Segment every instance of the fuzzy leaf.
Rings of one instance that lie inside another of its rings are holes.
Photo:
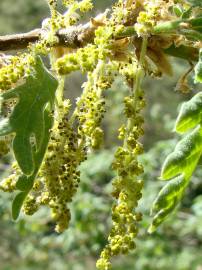
[[[182,107],[181,107],[179,115],[176,122],[175,129],[177,132],[182,133],[183,133],[193,128],[197,125],[202,121],[202,92],[197,93],[192,99],[187,102],[183,103]]]
[[[152,208],[152,214],[161,210],[161,208],[166,208],[170,205],[173,204],[173,199],[174,197],[178,197],[179,193],[181,193],[184,188],[186,184],[186,179],[185,181],[184,175],[181,175],[176,177],[171,180],[162,188],[154,202]]]
[[[173,179],[164,186],[159,193],[153,204],[152,209],[152,214],[156,213],[152,221],[152,223],[148,230],[149,234],[150,233],[154,232],[159,225],[163,222],[176,206],[179,202],[182,196],[187,185],[187,181],[185,180],[184,175],[180,175]]]
[[[196,66],[195,67],[195,82],[198,83],[202,83],[202,49],[200,49],[199,56],[199,60]]]
[[[191,133],[186,135],[176,146],[174,152],[169,155],[165,161],[162,170],[161,175],[161,179],[167,180],[177,176],[177,175],[184,174],[186,179],[188,179],[192,174],[197,164],[202,153],[202,130],[200,126],[197,126]]]
[[[149,233],[153,233],[156,229],[167,217],[174,209],[180,201],[184,193],[184,191],[189,182],[190,178],[198,163],[202,153],[202,129],[199,124],[192,132],[188,134],[179,142],[175,148],[174,152],[167,157],[163,166],[161,175],[161,179],[170,180],[162,189],[159,193],[156,199],[153,204],[152,209],[152,214],[156,213],[154,217],[151,225],[148,230]]]
[[[48,104],[52,107],[54,100],[57,83],[56,79],[50,74],[43,64],[39,56],[36,61],[36,65],[34,70],[26,80],[24,84],[2,94],[1,97],[6,100],[17,97],[18,101],[14,108],[12,113],[8,119],[2,119],[0,122],[0,137],[11,133],[15,133],[13,141],[13,148],[14,154],[20,168],[25,175],[32,175],[35,170],[34,156],[41,148],[45,134],[45,129],[44,110]],[[31,140],[36,142],[34,148]]]

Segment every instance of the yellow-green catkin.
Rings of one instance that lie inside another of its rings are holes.
[[[103,136],[103,132],[101,128],[101,122],[104,116],[105,110],[105,101],[103,97],[103,91],[105,88],[105,84],[102,84],[101,80],[102,74],[103,63],[101,60],[93,72],[88,72],[88,81],[83,84],[83,94],[79,100],[78,98],[77,104],[76,117],[79,123],[78,128],[78,134],[85,140],[87,145],[93,148],[99,148],[102,142]]]
[[[38,202],[37,204],[37,200],[34,195],[29,194],[26,198],[23,204],[23,212],[27,215],[32,215],[38,210],[39,206]]]
[[[135,25],[135,29],[138,35],[141,36],[150,35],[152,31],[152,29],[158,22],[167,20],[172,19],[170,11],[170,8],[174,6],[174,1],[172,0],[164,1],[166,0],[145,0],[143,1],[142,2],[142,9],[139,13],[137,19],[137,21]]]
[[[99,92],[95,91],[98,89],[94,89],[92,84],[90,82],[90,78],[89,81],[84,84],[84,90],[85,94],[79,101],[78,99],[77,105],[78,109],[77,110],[76,116],[79,122],[78,132],[81,137],[81,138],[85,138],[88,145],[93,147],[94,148],[99,148],[100,144],[102,143],[103,133],[103,132],[100,127],[102,119],[103,119],[105,110],[105,103],[104,99],[100,97]],[[92,74],[87,75],[92,78]]]
[[[3,136],[5,137],[1,137],[0,142],[0,158],[1,158],[9,153],[10,149],[11,140],[11,136]]]
[[[141,112],[145,105],[145,101],[142,90],[140,88],[139,82],[141,74],[138,74],[138,65],[136,59],[131,59],[131,63],[124,65],[120,65],[120,73],[125,76],[131,87],[134,87],[133,91],[130,96],[125,98],[124,102],[125,106],[124,112],[127,119],[128,119],[127,124],[122,126],[119,131],[119,139],[123,140],[123,146],[119,147],[116,152],[114,161],[112,165],[113,169],[117,172],[117,175],[113,181],[113,189],[112,196],[116,199],[116,203],[112,208],[112,227],[108,239],[108,243],[102,252],[100,258],[97,262],[97,268],[101,270],[107,270],[111,268],[111,258],[116,255],[127,253],[135,248],[135,241],[138,231],[138,223],[141,219],[141,213],[137,212],[136,208],[142,195],[143,182],[140,176],[143,172],[143,168],[138,159],[138,155],[143,153],[143,146],[138,140],[144,134],[142,126],[144,121]]]
[[[86,156],[85,150],[78,136],[71,125],[70,126],[68,116],[69,108],[69,104],[66,99],[58,108],[58,115],[51,132],[51,136],[46,156],[40,172],[41,179],[44,185],[44,188],[39,200],[40,205],[47,205],[51,208],[52,216],[56,223],[56,232],[63,232],[68,227],[70,219],[70,211],[67,204],[71,202],[73,197],[77,190],[80,180],[80,173],[78,167],[81,162],[85,160]]]
[[[0,183],[0,189],[4,191],[5,192],[14,192],[16,189],[16,183],[18,178],[21,174],[21,172],[17,164],[17,162],[13,162],[12,166],[12,170],[10,175],[2,180]]]
[[[13,192],[15,189],[16,180],[16,176],[14,172],[13,174],[4,179],[0,182],[0,189],[4,191],[5,192]],[[12,136],[3,136],[5,137],[1,137],[0,142],[0,159],[1,159],[10,152],[11,146]]]
[[[25,53],[18,56],[9,56],[7,64],[3,65],[0,70],[0,92],[7,90],[13,87],[18,83],[20,79],[24,79],[29,75],[31,71],[31,67],[34,65],[35,61],[34,57],[31,54]]]

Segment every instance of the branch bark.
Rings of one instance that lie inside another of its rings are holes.
[[[35,42],[39,40],[41,32],[41,29],[36,29],[27,33],[16,34],[10,35],[0,36],[0,51],[17,50],[21,49],[25,49],[29,44]]]
[[[70,48],[76,48],[83,47],[86,43],[90,43],[93,39],[94,37],[94,33],[96,29],[99,25],[93,25],[91,21],[83,25],[75,26],[71,26],[66,29],[61,29],[55,34],[58,38],[59,42],[55,45],[57,46],[59,45],[64,46]],[[31,31],[30,32],[10,35],[0,36],[0,51],[6,51],[15,50],[26,49],[30,43],[33,43],[38,41],[45,30],[43,29],[35,29]],[[103,14],[99,14],[94,20],[98,20]]]
[[[103,24],[102,20],[106,13],[102,13],[97,16],[89,22],[83,25],[71,26],[65,29],[61,29],[55,34],[58,38],[58,44],[55,44],[55,46],[62,46],[70,48],[77,48],[82,47],[89,43],[93,41],[95,31],[98,27],[98,26]],[[202,17],[197,18],[189,19],[182,19],[174,21],[170,21],[157,24],[152,30],[151,35],[162,35],[160,34],[172,35],[181,34],[186,36],[188,35],[197,35],[197,40],[202,42],[202,34],[197,31],[202,30]],[[36,29],[26,33],[10,35],[0,36],[0,51],[6,51],[15,50],[26,49],[30,43],[37,42],[46,30],[42,29]],[[128,26],[126,25],[121,33],[114,38],[119,39],[125,37],[135,36],[136,34],[134,26]],[[189,24],[191,29],[186,30],[189,31],[188,34],[183,32]]]

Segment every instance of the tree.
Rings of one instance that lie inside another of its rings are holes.
[[[36,29],[28,33],[0,37],[0,50],[27,49],[23,53],[16,55],[2,55],[0,74],[1,102],[1,112],[2,116],[0,124],[1,146],[1,155],[7,154],[12,148],[16,161],[13,165],[13,173],[1,182],[1,189],[10,192],[17,191],[12,206],[13,219],[17,219],[22,207],[25,214],[31,215],[44,205],[50,207],[57,232],[63,232],[68,226],[71,215],[69,205],[78,188],[80,180],[80,164],[87,159],[88,152],[99,148],[103,141],[103,132],[101,125],[105,110],[105,92],[113,83],[117,76],[121,76],[129,90],[129,95],[124,98],[124,111],[126,122],[119,128],[119,139],[124,142],[115,152],[112,166],[116,174],[112,184],[113,188],[112,195],[116,201],[112,208],[112,226],[108,239],[108,243],[102,252],[97,264],[97,269],[109,269],[111,266],[110,257],[120,254],[124,254],[135,248],[134,240],[138,233],[138,223],[143,217],[136,209],[142,194],[143,182],[140,176],[145,170],[137,157],[144,152],[139,139],[144,133],[142,111],[146,102],[142,88],[142,83],[145,75],[156,77],[166,74],[172,75],[172,68],[167,55],[185,59],[190,63],[190,68],[181,78],[177,86],[182,93],[189,92],[187,77],[194,71],[195,83],[202,83],[202,54],[201,47],[202,18],[201,1],[130,1],[118,1],[111,11],[107,10],[83,25],[77,25],[80,15],[92,9],[93,5],[90,0],[66,1],[62,2],[68,9],[63,15],[57,11],[57,1],[49,1],[51,17],[44,20],[41,29]],[[189,101],[182,106],[175,128],[178,133],[186,133],[173,152],[167,158],[163,166],[161,178],[169,181],[160,192],[153,204],[152,211],[155,215],[148,232],[153,232],[164,220],[180,201],[202,154],[201,113],[202,99],[200,91]],[[64,98],[63,92],[65,76],[80,69],[87,77],[87,81],[83,85],[83,91],[74,111],[70,112],[71,102]],[[40,56],[50,56],[50,71],[46,68]]]

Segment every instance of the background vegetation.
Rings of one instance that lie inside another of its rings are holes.
[[[115,147],[118,142],[116,130],[124,120],[122,115],[122,99],[127,88],[119,77],[112,88],[108,90],[108,112],[103,124],[106,131],[105,148],[98,152],[92,153],[89,160],[82,167],[82,182],[81,187],[72,205],[72,219],[70,229],[61,235],[56,234],[53,229],[54,225],[49,218],[49,211],[45,208],[35,215],[29,218],[22,216],[17,224],[11,221],[9,195],[0,193],[0,270],[12,270],[16,269],[23,270],[74,270],[95,269],[95,262],[100,251],[106,240],[105,238],[110,225],[109,213],[112,202],[110,195],[111,187],[110,183],[114,173],[110,168]],[[145,183],[144,195],[140,207],[145,216],[140,228],[140,235],[135,252],[126,258],[120,258],[115,261],[114,269],[119,270],[191,270],[202,270],[202,264],[202,172],[200,165],[184,199],[177,212],[170,217],[155,234],[149,236],[146,232],[150,221],[149,210],[151,203],[162,185],[158,178],[162,162],[165,156],[172,151],[177,139],[172,131],[180,103],[189,98],[193,94],[183,95],[174,90],[180,75],[187,67],[187,63],[183,62],[173,62],[174,68],[174,78],[167,77],[157,81],[150,80],[145,82],[145,87],[148,103],[145,113],[146,118],[145,125],[146,132],[143,141],[146,152],[142,157],[142,161],[145,165],[144,179]],[[31,30],[36,27],[40,27],[42,19],[48,15],[48,8],[45,0],[0,0],[0,35]],[[66,95],[72,99],[81,91],[80,85],[84,79],[81,74],[77,73],[67,79],[66,88]],[[96,0],[94,13],[97,13],[114,2],[107,0]],[[0,164],[1,175],[6,174],[9,169],[8,161],[11,157],[6,157]],[[196,90],[190,77],[190,85]]]

